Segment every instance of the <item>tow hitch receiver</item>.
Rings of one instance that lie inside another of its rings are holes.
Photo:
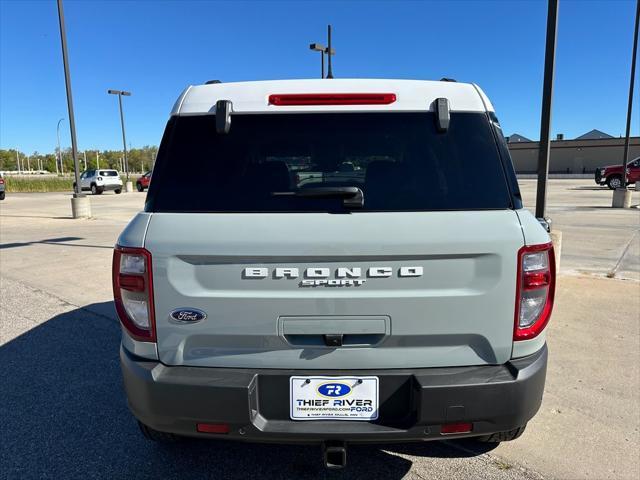
[[[335,470],[344,468],[346,464],[346,454],[347,454],[345,441],[325,441],[322,445],[324,463],[326,468]]]

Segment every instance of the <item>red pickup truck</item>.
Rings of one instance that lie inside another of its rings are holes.
[[[143,192],[144,190],[148,188],[151,180],[151,176],[152,172],[148,171],[136,181],[136,187],[139,192]]]
[[[622,187],[622,169],[621,165],[612,165],[599,168],[597,168],[595,172],[595,183],[599,185],[606,185],[613,190]],[[633,184],[640,181],[640,156],[627,164],[627,184]]]

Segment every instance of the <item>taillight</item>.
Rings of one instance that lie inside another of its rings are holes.
[[[271,94],[268,99],[270,105],[281,106],[316,105],[387,105],[396,102],[396,95],[393,93],[317,93],[313,94]]]
[[[116,246],[114,250],[112,269],[112,278],[115,306],[120,320],[123,326],[132,337],[138,340],[155,342],[156,338],[153,298],[152,269],[151,255],[145,248],[129,248]]]
[[[540,245],[524,246],[518,251],[518,266],[515,317],[514,340],[526,340],[536,337],[545,327],[549,321],[553,305],[555,286],[555,261],[553,245],[549,243]]]

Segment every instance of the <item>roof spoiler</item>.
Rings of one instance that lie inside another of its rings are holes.
[[[218,134],[226,134],[229,132],[231,124],[232,102],[229,100],[218,100],[216,103],[216,130]]]
[[[449,127],[450,119],[450,111],[449,102],[447,98],[437,98],[434,102],[435,111],[436,115],[436,123],[437,131],[441,133],[447,131]]]

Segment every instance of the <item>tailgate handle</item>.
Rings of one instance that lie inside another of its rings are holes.
[[[325,335],[324,336],[324,341],[326,346],[331,347],[339,347],[343,346],[344,335],[340,334],[327,334]]]
[[[320,317],[280,317],[280,333],[289,344],[304,347],[320,346],[333,348],[345,346],[370,346],[380,343],[390,332],[390,320],[389,316],[367,317]]]

